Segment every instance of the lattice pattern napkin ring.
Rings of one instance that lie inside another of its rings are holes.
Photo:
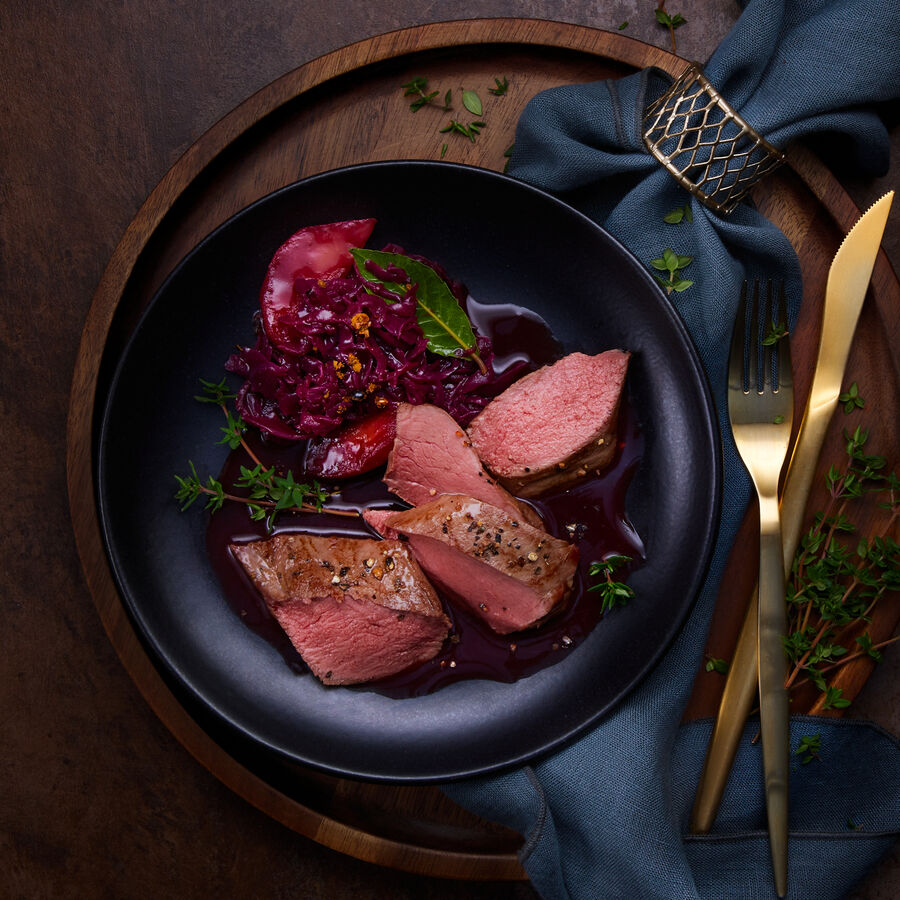
[[[675,81],[666,93],[648,105],[643,118],[643,140],[649,151],[675,178],[679,183],[708,207],[723,215],[730,213],[756,182],[785,161],[785,155],[759,135],[718,93],[703,74],[699,65],[691,64]]]

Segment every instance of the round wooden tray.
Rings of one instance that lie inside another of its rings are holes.
[[[540,90],[557,85],[620,77],[652,64],[677,75],[686,62],[669,53],[622,36],[580,26],[536,20],[488,19],[417,26],[363,41],[309,62],[253,95],[200,138],[169,171],[138,212],[116,248],[93,299],[82,337],[70,397],[67,457],[69,495],[74,531],[85,575],[104,626],[125,667],[157,715],[185,747],[224,784],[279,822],[330,848],[377,864],[437,877],[501,880],[526,878],[515,856],[522,839],[515,833],[478,818],[451,804],[437,788],[359,784],[261,758],[205,724],[163,679],[149,659],[122,606],[107,563],[94,497],[93,449],[96,401],[104,396],[110,373],[140,312],[178,261],[211,230],[252,201],[301,177],[345,165],[381,159],[438,158],[501,170],[523,105]],[[828,264],[842,236],[860,213],[826,168],[807,151],[795,150],[785,168],[758,187],[754,199],[786,233],[800,254],[807,283],[796,353],[801,365],[812,360]],[[900,286],[885,257],[880,254],[850,365],[852,375],[882,407],[885,433],[871,438],[897,449],[890,422],[897,420]],[[434,106],[412,113],[401,86],[420,74],[428,78],[430,89],[475,88],[485,101],[483,130],[474,143],[460,135],[439,133],[449,117]],[[709,643],[716,656],[727,656],[742,617],[746,594],[737,593],[721,606]],[[701,675],[687,718],[714,714],[720,684]],[[734,554],[732,585],[752,577],[743,552]],[[488,93],[497,78],[509,80],[509,90],[500,98]],[[845,693],[852,694],[868,673],[862,667]],[[840,452],[839,428],[823,455]],[[798,405],[808,384],[808,373],[799,377]]]

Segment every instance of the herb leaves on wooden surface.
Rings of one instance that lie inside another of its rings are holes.
[[[892,536],[900,511],[900,480],[894,472],[888,472],[885,458],[865,452],[869,432],[861,427],[844,433],[846,456],[841,466],[831,465],[825,477],[826,503],[800,541],[787,588],[790,625],[785,647],[791,666],[787,682],[788,689],[811,681],[820,692],[818,706],[825,710],[845,709],[851,701],[829,680],[839,666],[864,657],[879,662],[883,647],[900,639],[900,635],[875,644],[867,629],[876,606],[887,595],[900,590],[900,547]],[[853,503],[870,495],[885,512],[872,532],[861,536],[850,516]]]

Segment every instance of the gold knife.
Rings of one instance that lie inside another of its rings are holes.
[[[818,356],[808,400],[785,478],[780,508],[781,512],[785,575],[789,575],[800,536],[806,504],[825,434],[838,400],[854,332],[886,224],[894,193],[890,191],[873,204],[846,235],[833,260],[827,281]],[[755,586],[730,666],[717,718],[710,740],[690,820],[691,833],[707,833],[712,827],[733,762],[739,740],[758,689],[757,635],[758,598]]]

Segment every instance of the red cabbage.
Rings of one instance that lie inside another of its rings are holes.
[[[414,404],[429,403],[440,406],[464,426],[495,396],[522,374],[522,366],[513,367],[498,375],[494,373],[491,341],[476,334],[478,353],[487,371],[485,375],[468,356],[448,357],[432,355],[417,321],[415,297],[400,299],[389,293],[392,302],[370,291],[378,288],[364,281],[353,268],[346,276],[325,281],[298,277],[294,286],[295,304],[279,314],[279,346],[270,342],[257,314],[254,318],[257,336],[255,346],[241,348],[228,359],[225,369],[245,379],[237,394],[236,408],[245,421],[278,438],[295,441],[328,434],[342,424],[403,401]],[[467,292],[460,283],[448,279],[439,265],[413,256],[431,266],[445,279],[463,306]],[[387,250],[403,253],[402,249],[390,245]]]

